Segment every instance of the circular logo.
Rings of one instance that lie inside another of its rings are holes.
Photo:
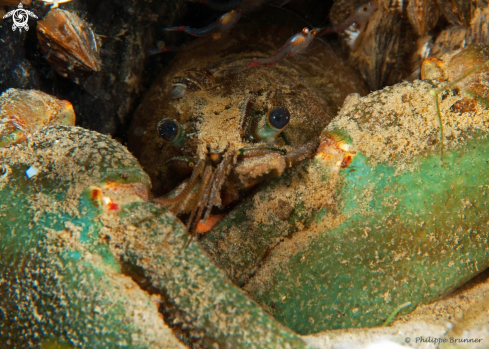
[[[13,24],[12,29],[14,32],[18,27],[20,31],[24,28],[27,32],[29,30],[28,21],[29,16],[33,17],[34,18],[39,18],[34,13],[28,10],[23,9],[23,4],[19,2],[18,9],[10,11],[4,16],[3,17],[4,19],[12,16],[13,20]]]

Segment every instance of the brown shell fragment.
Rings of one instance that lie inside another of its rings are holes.
[[[481,69],[475,72],[458,83],[457,87],[460,91],[469,93],[483,98],[487,98],[488,91],[486,82],[489,80],[489,67],[483,65],[489,58],[489,50],[488,46],[481,44],[474,44],[454,55],[450,56],[450,62],[447,66],[448,81],[454,81],[478,66],[481,66]]]
[[[350,56],[352,63],[357,66],[360,71],[367,81],[371,90],[377,90],[389,85],[395,84],[403,77],[403,73],[410,70],[410,59],[409,55],[412,50],[406,46],[414,41],[409,39],[413,35],[411,27],[407,21],[403,19],[402,13],[398,11],[375,11],[372,16],[364,32],[357,40]]]
[[[402,0],[377,0],[380,6],[384,11],[393,12],[403,12],[404,10],[404,1]]]
[[[423,61],[421,68],[421,80],[433,80],[444,81],[448,79],[445,73],[445,62],[439,58],[430,57]]]
[[[101,63],[97,41],[93,32],[88,24],[72,12],[59,9],[52,9],[44,19],[38,22],[37,31],[41,47],[46,56],[46,58],[56,72],[65,77],[72,77],[76,78],[101,70]]]
[[[439,14],[438,7],[435,0],[410,0],[408,4],[407,9],[408,18],[411,24],[414,28],[419,36],[425,36],[429,30],[431,30],[436,24],[438,20]]]
[[[75,126],[75,114],[71,103],[67,101],[58,99],[45,93],[35,90],[22,90],[10,88],[0,96],[0,147],[6,147],[24,141],[28,134],[32,133],[44,126],[56,124],[58,125]]]
[[[452,25],[446,29],[441,32],[437,37],[430,53],[430,57],[434,57],[441,58],[443,55],[451,53],[464,47],[467,45],[466,34],[467,36],[467,30],[464,26]]]
[[[487,99],[488,95],[487,81],[489,80],[489,69],[487,65],[489,58],[489,47],[483,44],[470,44],[467,48],[445,55],[440,59],[434,58],[430,58],[424,61],[421,74],[423,79],[434,79],[453,83],[452,89],[458,90],[466,95],[466,97],[475,98],[473,97]]]
[[[474,12],[474,17],[473,17],[469,31],[469,35],[472,43],[481,43],[489,45],[489,7],[479,8]]]
[[[367,2],[364,0],[335,0],[330,10],[329,17],[330,20],[333,25],[338,25],[344,22],[348,17],[352,15],[357,8],[365,4]]]
[[[470,25],[472,14],[472,4],[475,2],[472,0],[437,0],[440,10],[450,23],[458,25],[462,25],[467,27]]]

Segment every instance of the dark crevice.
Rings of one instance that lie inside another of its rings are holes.
[[[180,310],[178,306],[164,288],[160,289],[152,285],[151,278],[146,276],[143,268],[124,261],[119,261],[121,269],[121,273],[129,277],[138,284],[141,289],[151,295],[156,295],[160,296],[160,305],[157,310],[162,314],[165,324],[170,327],[177,338],[185,345],[193,349],[208,348],[207,344],[216,342],[210,338],[206,338],[205,330],[196,329],[193,324],[189,320],[190,315]]]

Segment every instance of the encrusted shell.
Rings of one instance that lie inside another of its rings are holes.
[[[463,50],[454,52],[446,55],[440,59],[436,58],[430,58],[423,62],[421,73],[422,79],[426,79],[447,80],[452,82],[472,71],[475,67],[480,66],[480,69],[475,71],[452,87],[470,95],[486,98],[488,93],[486,81],[489,80],[489,73],[488,68],[483,65],[489,58],[489,49],[486,45],[480,44],[472,44]]]
[[[41,47],[46,56],[46,58],[56,72],[65,77],[71,77],[75,78],[95,72],[100,71],[101,67],[101,61],[99,55],[99,50],[96,37],[88,24],[75,14],[69,11],[65,11],[60,9],[54,9],[49,11],[48,15],[42,20],[38,22],[37,31]]]
[[[474,14],[469,31],[470,39],[471,37],[472,42],[481,43],[485,43],[483,44],[489,45],[489,10],[488,6],[483,8],[479,8],[475,10]]]
[[[441,32],[437,37],[431,51],[430,56],[440,58],[444,55],[465,47],[467,43],[466,40],[467,33],[467,29],[464,27],[456,25],[452,25]]]
[[[472,14],[472,4],[475,2],[472,0],[437,0],[440,10],[450,23],[459,25],[463,25],[467,27],[470,25]]]
[[[5,147],[24,141],[27,135],[36,131],[44,126],[56,124],[69,126],[75,124],[75,114],[72,106],[70,102],[64,100],[60,100],[45,93],[35,90],[29,90],[9,89],[0,96],[0,147]]]
[[[436,1],[437,0],[410,0],[408,4],[407,9],[408,18],[411,24],[414,28],[419,36],[423,36],[436,25],[439,15],[438,7]]]
[[[409,54],[413,51],[408,45],[414,41],[410,39],[413,33],[411,27],[407,21],[403,19],[402,13],[398,11],[387,11],[380,9],[373,13],[364,32],[357,40],[351,53],[350,58],[366,79],[371,90],[378,90],[385,86],[392,85],[398,82],[403,76],[403,72],[410,70],[409,64],[410,60]]]
[[[405,4],[404,0],[378,0],[378,2],[380,6],[379,7],[385,11],[392,12],[403,12],[405,8]]]
[[[476,66],[480,66],[484,67],[484,63],[489,59],[489,48],[482,44],[473,44],[463,50],[459,53],[455,54],[450,57],[450,62],[447,66],[448,80],[453,81],[461,77],[470,71]],[[479,97],[486,98],[488,93],[486,80],[487,82],[489,78],[489,72],[487,67],[486,67],[475,72],[461,81],[456,86],[459,90],[469,92]]]

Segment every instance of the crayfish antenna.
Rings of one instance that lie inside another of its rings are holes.
[[[430,94],[434,96],[437,113],[440,129],[440,151],[441,161],[443,161],[443,144],[444,140],[443,131],[443,127],[440,107],[439,102],[438,95],[448,89],[457,84],[469,76],[478,71],[489,65],[489,59],[483,63],[476,66],[470,69],[465,73],[460,76],[460,77],[445,85],[436,89],[431,89]]]

